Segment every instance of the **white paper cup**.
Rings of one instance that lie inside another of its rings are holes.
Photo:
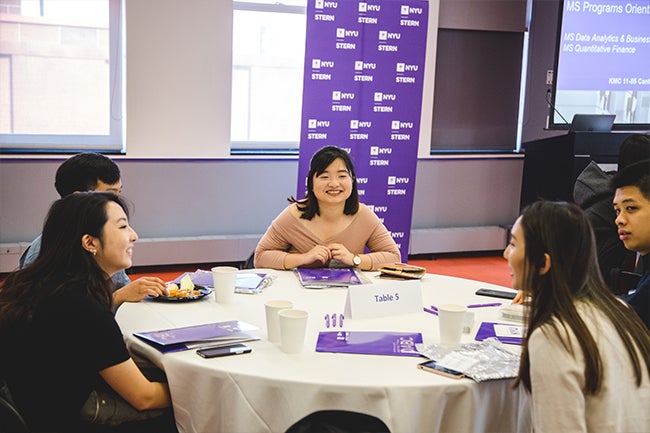
[[[456,345],[460,343],[465,315],[467,308],[462,305],[452,304],[438,305],[439,328],[440,334],[440,344],[445,345]]]
[[[293,302],[285,300],[272,300],[265,303],[265,309],[268,339],[270,342],[280,342],[281,340],[279,316],[278,315],[279,311],[293,308]]]
[[[226,304],[234,302],[236,275],[238,271],[238,268],[226,266],[220,266],[211,268],[212,273],[215,297],[217,302]]]
[[[281,343],[282,350],[287,353],[298,353],[302,351],[306,329],[308,314],[306,311],[293,309],[287,309],[285,310],[280,310],[278,313],[280,325]]]

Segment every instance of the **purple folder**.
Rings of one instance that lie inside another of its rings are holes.
[[[296,268],[296,273],[302,286],[309,288],[344,287],[351,285],[355,285],[363,283],[353,268]]]
[[[320,332],[318,338],[316,348],[316,352],[327,352],[382,355],[409,356],[424,356],[416,350],[416,344],[422,344],[422,333],[377,332],[371,331],[332,331],[330,332]]]
[[[186,350],[194,347],[224,344],[255,340],[260,338],[248,332],[257,329],[255,326],[241,321],[234,320],[230,321],[212,323],[146,332],[139,332],[132,334],[164,353],[173,351]]]
[[[522,345],[522,338],[516,337],[507,337],[497,336],[494,329],[494,325],[499,324],[498,322],[482,322],[479,328],[475,337],[475,340],[482,341],[490,337],[495,337],[501,342],[505,344],[511,344]]]

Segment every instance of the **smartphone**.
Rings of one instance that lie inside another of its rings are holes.
[[[516,295],[516,292],[508,292],[499,290],[480,288],[474,294],[479,295],[493,297],[507,299],[514,299]]]
[[[252,348],[243,344],[237,344],[233,345],[199,349],[196,352],[198,355],[204,358],[211,358],[232,355],[248,353],[252,352]]]
[[[418,368],[444,376],[449,378],[458,379],[465,377],[465,375],[461,372],[443,367],[437,365],[436,361],[432,360],[418,364]]]

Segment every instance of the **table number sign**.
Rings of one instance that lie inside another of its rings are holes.
[[[422,299],[421,284],[419,280],[411,280],[409,281],[397,281],[373,282],[373,284],[367,284],[349,287],[344,313],[346,318],[352,318],[357,319],[383,317],[394,315],[414,313],[422,311]]]

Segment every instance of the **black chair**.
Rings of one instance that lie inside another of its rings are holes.
[[[638,273],[622,270],[618,268],[615,268],[610,271],[610,286],[615,295],[625,295],[637,287],[642,275]]]
[[[312,413],[293,424],[285,433],[390,433],[390,431],[384,422],[373,416],[356,412],[337,410],[326,410]]]
[[[254,263],[254,252],[250,254],[250,255],[245,262],[242,269],[253,269],[255,268]]]
[[[29,429],[23,418],[15,406],[8,387],[4,379],[0,379],[0,433],[29,433]]]

